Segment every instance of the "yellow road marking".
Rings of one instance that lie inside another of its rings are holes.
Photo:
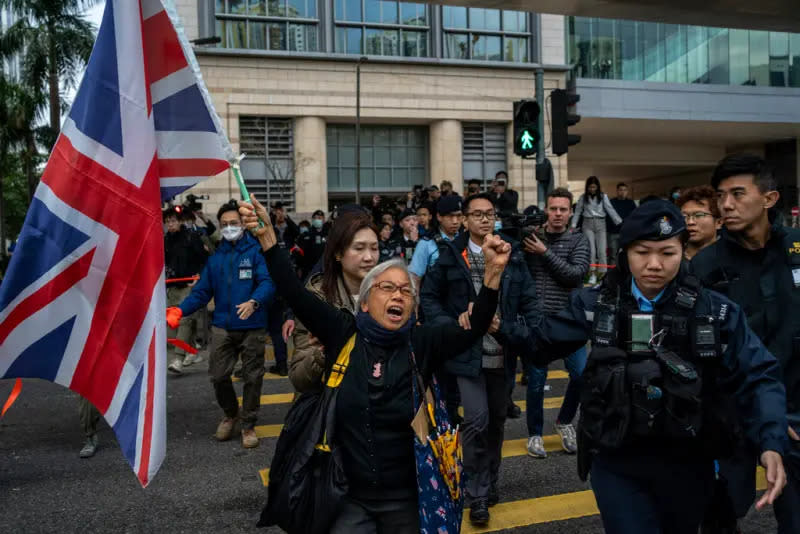
[[[270,469],[267,468],[259,470],[259,474],[262,481],[263,486],[266,487],[268,486],[269,477],[269,473]]]
[[[260,395],[260,405],[270,405],[277,404],[290,403],[293,401],[294,395],[293,393],[288,393],[284,394],[278,394]],[[237,397],[240,406],[242,403],[242,396]]]
[[[567,379],[570,377],[566,371],[557,370],[553,370],[548,372],[547,378],[550,380]],[[284,379],[288,380],[288,377],[285,377],[266,372],[268,373],[264,373],[263,378],[273,380],[280,379]],[[236,377],[232,377],[232,382],[241,382],[241,379]],[[516,377],[517,384],[520,381],[522,374],[518,373]],[[266,362],[267,364],[271,364],[271,362]]]
[[[263,438],[267,438],[278,437],[283,427],[283,424],[274,424],[270,425],[259,425],[255,426],[256,435],[259,439]]]

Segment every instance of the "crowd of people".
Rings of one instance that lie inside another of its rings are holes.
[[[264,370],[266,337],[270,337],[276,363],[268,371],[288,376],[299,396],[321,389],[343,347],[355,336],[335,415],[350,488],[332,532],[415,532],[419,530],[413,449],[411,377],[417,367],[426,380],[436,376],[453,425],[460,424],[465,490],[470,521],[479,526],[490,522],[490,508],[501,500],[499,476],[505,419],[522,415],[511,399],[520,360],[527,399],[528,455],[545,459],[543,404],[548,365],[562,358],[570,379],[554,426],[565,452],[578,455],[579,475],[590,478],[607,532],[658,532],[733,532],[755,499],[755,464],[764,465],[769,489],[757,504],[774,503],[781,532],[800,532],[800,359],[800,319],[780,313],[800,301],[800,233],[776,222],[777,185],[767,165],[758,156],[738,155],[721,160],[708,184],[633,202],[628,185],[619,182],[614,199],[603,193],[598,178],[590,177],[577,201],[567,189],[557,188],[548,193],[543,212],[532,206],[522,210],[504,172],[497,174],[486,192],[480,180],[468,180],[462,197],[449,182],[415,189],[397,200],[374,196],[369,206],[345,205],[295,223],[280,203],[270,206],[231,201],[220,208],[214,223],[199,210],[169,208],[164,213],[169,336],[193,346],[210,345],[209,375],[223,415],[215,438],[228,441],[239,426],[243,448],[259,446],[254,430]],[[198,361],[196,354],[169,345],[169,371],[176,376]],[[82,405],[87,455],[96,447],[96,414]],[[240,408],[231,382],[237,372],[245,385]]]

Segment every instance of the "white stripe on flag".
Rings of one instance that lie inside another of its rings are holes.
[[[224,152],[220,144],[220,137],[216,133],[208,132],[165,131],[156,131],[156,138],[159,159],[222,159]]]
[[[155,82],[151,83],[151,92],[153,105],[183,90],[196,84],[197,81],[191,69],[187,66],[182,69],[178,70]]]
[[[161,0],[141,0],[142,19],[145,20],[155,15],[164,10]]]

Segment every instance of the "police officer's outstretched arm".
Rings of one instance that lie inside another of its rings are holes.
[[[773,504],[786,484],[786,476],[782,460],[786,438],[787,421],[786,416],[786,394],[781,379],[779,363],[748,326],[744,314],[736,304],[719,294],[711,293],[714,309],[720,319],[723,338],[727,335],[728,344],[723,354],[723,364],[728,374],[728,386],[735,389],[736,398],[749,441],[759,447],[761,465],[766,469],[767,490],[755,505],[759,509],[768,504]]]
[[[571,292],[569,304],[565,309],[555,315],[541,315],[537,323],[529,327],[529,337],[526,346],[527,351],[522,355],[538,366],[544,366],[558,359],[565,358],[586,344],[591,335],[594,310],[599,294],[599,288],[585,288]]]

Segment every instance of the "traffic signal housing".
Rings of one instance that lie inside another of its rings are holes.
[[[581,140],[581,136],[576,134],[570,134],[567,129],[580,121],[581,117],[575,113],[575,106],[580,99],[580,95],[574,92],[574,89],[569,91],[562,89],[556,89],[551,92],[550,98],[551,102],[551,142],[553,155],[561,155],[567,153],[569,147],[579,143]]]
[[[538,122],[540,111],[539,104],[533,99],[526,99],[514,102],[514,111],[513,115],[514,121],[514,153],[524,158],[528,158],[536,155],[540,138],[540,133],[538,127]]]

